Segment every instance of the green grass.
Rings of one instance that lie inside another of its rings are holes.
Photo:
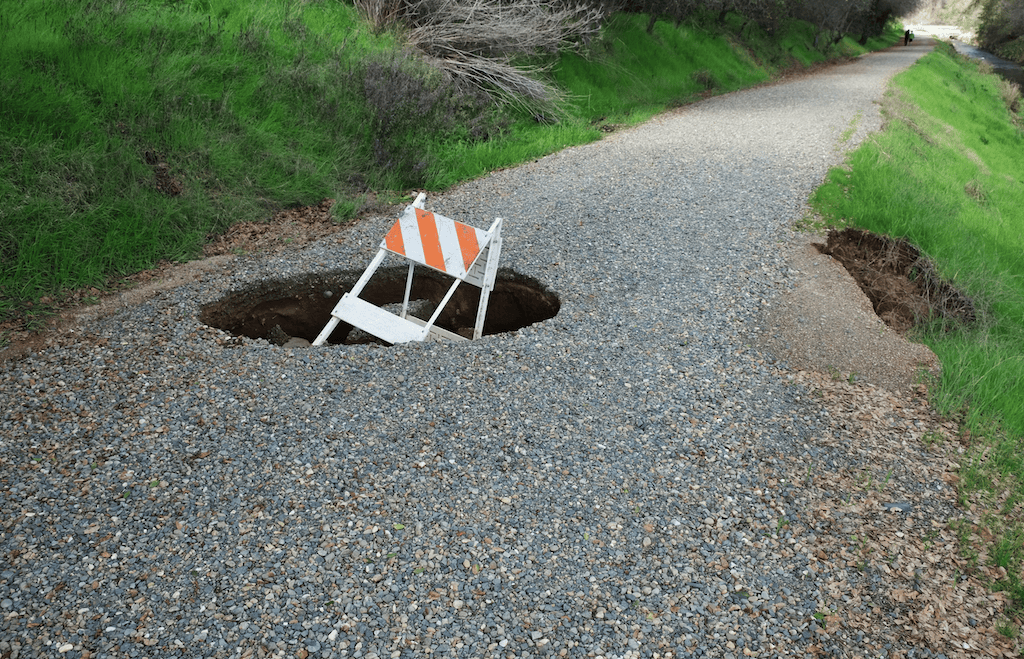
[[[964,432],[972,438],[976,451],[965,463],[961,479],[966,493],[981,490],[999,511],[992,528],[1001,538],[995,561],[1009,570],[1009,578],[997,586],[1013,593],[1019,607],[1024,607],[1024,592],[1020,580],[1022,523],[1015,508],[1024,497],[1024,226],[1024,176],[1019,155],[1024,151],[1024,136],[1001,97],[998,78],[980,73],[976,65],[958,57],[944,45],[896,77],[884,105],[888,121],[886,130],[865,142],[849,159],[846,167],[834,169],[812,199],[812,205],[835,225],[849,224],[911,241],[934,259],[940,272],[974,299],[980,315],[976,325],[948,331],[938,327],[922,330],[919,337],[940,357],[943,375],[932,391],[937,410],[961,421]]]
[[[636,123],[647,119],[671,105],[677,105],[694,100],[707,91],[729,91],[768,80],[770,73],[754,61],[745,48],[733,46],[730,34],[684,25],[677,27],[667,22],[657,22],[651,36],[646,33],[647,18],[642,15],[619,14],[613,17],[602,38],[583,54],[563,53],[553,71],[553,78],[573,96],[573,114],[591,121],[605,120],[614,123]]]
[[[362,53],[373,44],[346,44],[340,35],[356,29],[354,10],[339,3],[308,5],[301,10],[226,2],[205,4],[202,12],[190,6],[140,2],[94,3],[29,1],[17,7],[5,2],[0,51],[0,244],[4,264],[0,273],[0,295],[18,300],[101,282],[106,275],[145,269],[161,258],[183,259],[196,255],[206,237],[238,220],[259,218],[276,206],[316,202],[344,190],[346,177],[366,169],[360,107],[347,99],[344,89],[350,77],[343,60],[350,48]],[[159,163],[179,190],[172,196],[157,189]]]

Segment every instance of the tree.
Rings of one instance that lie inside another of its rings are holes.
[[[803,4],[797,11],[797,16],[814,24],[817,29],[814,46],[820,48],[835,44],[848,34],[856,34],[862,44],[869,38],[881,34],[886,23],[894,17],[907,15],[915,11],[921,0],[804,0]]]
[[[978,40],[981,47],[994,52],[1001,52],[1004,46],[1014,41],[1024,39],[1024,4],[1017,0],[976,0],[972,5],[972,9],[980,9],[978,33]]]

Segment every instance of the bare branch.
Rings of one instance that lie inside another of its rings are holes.
[[[404,38],[410,46],[457,81],[483,90],[498,102],[516,104],[545,112],[553,111],[564,100],[558,90],[538,78],[541,69],[513,65],[512,58],[574,47],[597,35],[604,13],[602,9],[584,4],[561,4],[543,0],[356,0],[365,16],[392,16],[389,8],[400,2],[397,19],[405,28]]]

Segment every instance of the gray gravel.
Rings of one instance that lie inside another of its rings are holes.
[[[200,306],[265,279],[325,270],[362,270],[391,219],[362,221],[345,234],[283,257],[238,259],[226,270],[86,325],[46,350],[0,366],[0,656],[129,657],[686,656],[727,657],[800,655],[815,642],[827,656],[880,656],[902,646],[875,638],[819,637],[813,618],[830,574],[805,570],[817,528],[810,517],[797,536],[783,522],[803,518],[798,491],[774,478],[780,457],[805,454],[837,469],[848,455],[825,455],[807,439],[831,431],[825,410],[788,380],[785,365],[752,347],[763,308],[792,283],[780,249],[811,191],[846,148],[880,125],[876,105],[888,77],[923,53],[896,49],[794,81],[723,96],[672,112],[644,125],[427,198],[433,209],[481,227],[498,215],[506,219],[503,265],[540,280],[562,298],[558,316],[516,332],[458,345],[361,346],[284,350],[261,340],[233,341],[196,320]]]

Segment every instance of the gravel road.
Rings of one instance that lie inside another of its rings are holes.
[[[285,256],[240,258],[138,305],[81,324],[34,355],[0,364],[0,657],[544,657],[548,656],[681,657],[801,656],[811,648],[827,656],[940,656],[904,640],[871,634],[823,634],[817,623],[829,583],[859,578],[809,566],[825,531],[803,508],[796,485],[784,479],[782,462],[795,458],[837,472],[869,458],[816,440],[838,436],[827,410],[783,364],[755,347],[765,309],[794,285],[783,248],[810,192],[850,146],[881,125],[876,105],[890,76],[910,65],[926,48],[897,48],[786,82],[718,97],[658,117],[645,124],[427,198],[432,209],[477,226],[505,217],[504,266],[539,280],[562,299],[558,316],[519,331],[459,345],[357,346],[284,350],[261,340],[234,341],[197,321],[200,306],[269,278],[366,267],[391,218],[366,219],[342,234]]]

